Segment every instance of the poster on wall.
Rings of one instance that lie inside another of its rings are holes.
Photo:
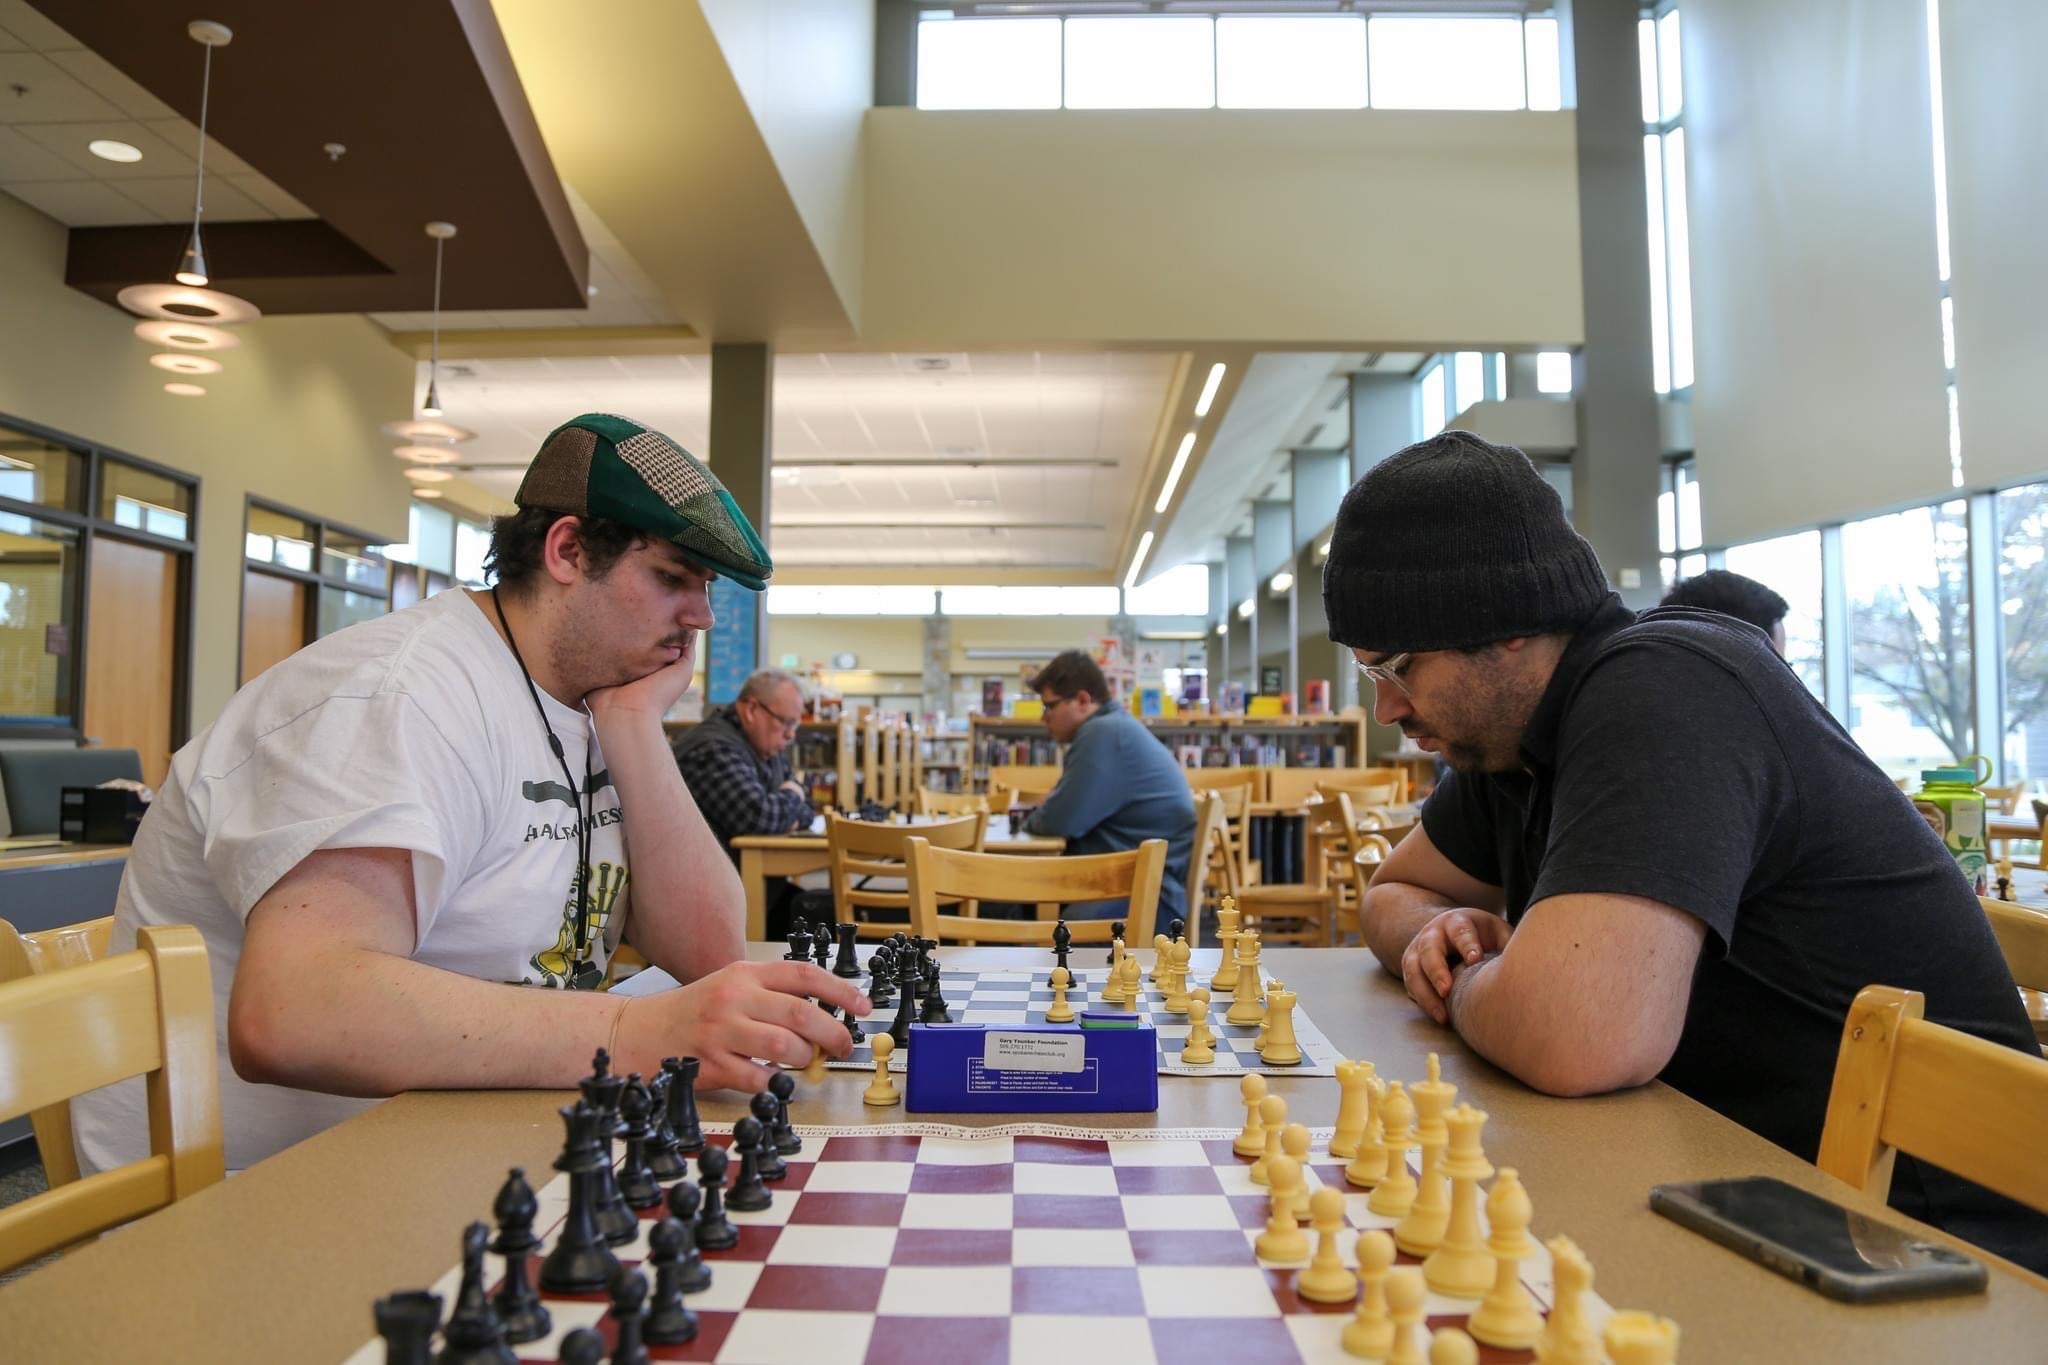
[[[746,679],[757,668],[757,615],[762,597],[720,575],[710,585],[710,602],[714,615],[714,624],[705,634],[703,644],[706,651],[706,700],[715,705],[735,701]]]

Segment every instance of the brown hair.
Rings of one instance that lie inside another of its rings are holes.
[[[499,584],[515,592],[526,588],[543,566],[545,541],[554,524],[570,514],[539,508],[520,508],[513,513],[493,518],[490,547],[484,566],[487,574],[494,573]],[[575,533],[584,557],[586,575],[593,580],[603,580],[625,553],[648,538],[644,533],[619,522],[588,516],[576,518]]]
[[[1026,684],[1033,690],[1041,693],[1050,691],[1058,698],[1071,697],[1085,690],[1098,705],[1111,700],[1108,682],[1100,667],[1091,656],[1080,650],[1066,650],[1057,655]]]

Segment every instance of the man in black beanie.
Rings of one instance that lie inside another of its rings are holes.
[[[1351,648],[1373,691],[1374,713],[1452,765],[1411,833],[1376,873],[1360,908],[1364,941],[1427,1014],[1533,1088],[1560,1095],[1596,1094],[1660,1079],[1809,1160],[1817,1151],[1843,1022],[1856,992],[1875,982],[1924,993],[1926,1018],[2034,1054],[2033,1034],[1986,918],[1943,841],[1803,686],[1758,630],[1711,611],[1667,607],[1636,616],[1611,591],[1591,546],[1569,526],[1557,496],[1521,452],[1450,430],[1387,458],[1354,484],[1339,510],[1323,581],[1331,639]],[[2048,1270],[2048,1218],[1900,1153],[1891,1189],[1893,1205],[2038,1270]]]

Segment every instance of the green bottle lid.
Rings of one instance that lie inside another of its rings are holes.
[[[1978,780],[1977,770],[1973,767],[1947,767],[1922,770],[1922,784],[1947,784],[1974,787]]]

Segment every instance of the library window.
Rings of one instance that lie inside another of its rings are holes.
[[[370,536],[290,510],[251,499],[246,506],[242,617],[242,681],[248,681],[312,641],[382,614],[392,607],[392,558]]]
[[[1870,757],[1889,772],[1906,773],[1949,764],[1976,752],[1967,503],[1960,500],[1850,523],[1843,527],[1843,569],[1849,609],[1852,734]]]
[[[1821,539],[1819,531],[1807,531],[1727,548],[1724,559],[1726,569],[1766,585],[1786,600],[1789,609],[1784,622],[1787,661],[1813,696],[1824,698],[1825,658],[1822,624],[1824,596]]]
[[[1995,498],[1999,539],[1997,558],[2003,724],[2004,781],[2037,785],[2048,776],[2048,482],[2001,491]]]

